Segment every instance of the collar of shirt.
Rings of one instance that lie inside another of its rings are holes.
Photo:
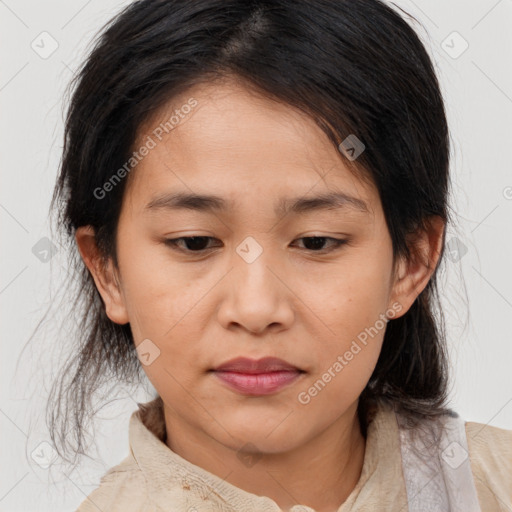
[[[165,443],[165,424],[162,398],[158,398],[145,404],[139,404],[139,410],[131,414],[129,428],[130,456],[143,474],[146,484],[147,497],[158,509],[166,510],[172,503],[175,510],[191,512],[236,511],[282,512],[277,503],[268,497],[256,495],[245,491],[227,482],[228,472],[223,479],[186,460],[171,450]],[[407,506],[405,485],[402,473],[399,432],[395,413],[389,405],[380,403],[368,426],[363,467],[358,483],[344,503],[339,507],[338,512],[385,510],[396,510]],[[303,505],[294,505],[289,512],[314,512],[313,508]]]

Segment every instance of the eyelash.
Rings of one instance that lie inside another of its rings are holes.
[[[213,249],[212,247],[195,251],[183,248],[178,246],[178,242],[193,239],[213,239],[213,237],[203,236],[192,236],[188,237],[181,237],[173,239],[165,239],[165,244],[174,250],[190,254],[203,254]],[[330,240],[334,247],[330,249],[325,249],[317,250],[305,249],[309,252],[323,254],[335,251],[348,242],[348,239],[339,239],[331,237],[321,236],[311,236],[309,237],[302,237],[296,240],[321,239]]]

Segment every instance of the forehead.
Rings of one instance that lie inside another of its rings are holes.
[[[263,97],[235,82],[200,84],[174,98],[140,127],[135,145],[135,150],[151,139],[153,146],[141,160],[132,174],[127,192],[135,202],[154,202],[169,192],[192,195],[214,195],[225,198],[223,206],[236,205],[245,199],[262,204],[267,200],[272,202],[272,208],[278,213],[293,205],[284,198],[303,196],[324,195],[328,192],[337,192],[353,199],[352,206],[366,204],[368,211],[372,211],[378,198],[375,188],[355,175],[325,134],[309,116],[285,104]],[[195,104],[193,108],[183,108],[186,104]],[[279,204],[275,199],[277,194],[280,198]]]

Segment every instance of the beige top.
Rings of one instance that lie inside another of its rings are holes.
[[[282,512],[272,499],[247,492],[177,455],[165,443],[165,424],[161,399],[158,398],[142,406],[131,415],[129,426],[130,454],[102,477],[100,485],[82,503],[76,512]],[[365,453],[361,476],[356,486],[337,512],[408,512],[408,502],[401,455],[399,426],[396,415],[390,406],[381,404],[368,426]],[[512,431],[473,422],[465,422],[470,465],[481,512],[512,512]],[[308,506],[294,505],[291,512],[315,512]]]

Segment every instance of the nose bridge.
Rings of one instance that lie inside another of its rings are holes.
[[[272,258],[272,251],[260,236],[258,241],[254,236],[247,236],[236,248],[236,253],[233,257],[234,261],[235,270],[233,278],[237,281],[236,285],[237,291],[243,294],[244,290],[250,295],[253,293],[260,294],[265,290],[269,293],[261,295],[261,299],[269,299],[274,292],[276,277],[270,270],[275,264],[275,259]]]
[[[228,278],[227,283],[229,290],[225,295],[219,313],[219,319],[226,327],[231,323],[236,323],[252,331],[261,332],[269,325],[276,324],[288,325],[293,318],[292,306],[287,298],[287,289],[278,278],[279,270],[271,251],[253,237],[247,237],[236,248],[232,260],[233,269]]]

